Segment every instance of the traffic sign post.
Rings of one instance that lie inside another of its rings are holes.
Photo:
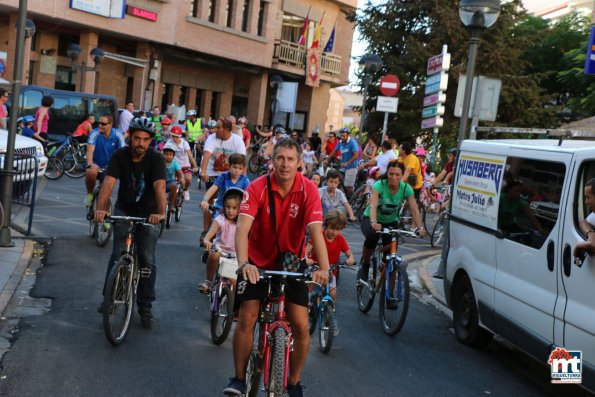
[[[388,119],[388,113],[396,113],[398,105],[398,98],[391,98],[399,92],[401,85],[399,78],[395,75],[389,74],[382,77],[380,81],[379,89],[384,96],[379,96],[377,100],[376,111],[385,111],[381,142],[383,142],[386,134]]]
[[[379,88],[382,94],[388,97],[395,96],[399,92],[401,85],[399,78],[396,75],[390,74],[383,76],[380,82]]]

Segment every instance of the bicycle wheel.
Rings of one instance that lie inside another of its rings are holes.
[[[56,180],[62,177],[64,173],[64,165],[61,160],[53,156],[48,158],[46,169],[44,176],[50,180]]]
[[[183,196],[179,194],[178,195],[176,198],[175,205],[175,221],[178,222],[180,221],[182,213],[182,209],[184,201]]]
[[[78,179],[82,178],[82,177],[86,176],[86,172],[85,163],[75,162],[72,168],[68,169],[65,170],[66,175],[71,178]]]
[[[108,276],[106,286],[104,293],[103,312],[103,326],[106,337],[112,345],[117,346],[121,344],[125,339],[129,329],[134,301],[134,296],[133,263],[121,257],[113,266]]]
[[[108,223],[104,223],[100,224],[99,223],[95,223],[96,232],[95,237],[96,235],[96,243],[98,246],[103,247],[108,243],[111,237],[113,231],[112,229],[112,225]],[[111,200],[112,199],[108,199],[108,212],[112,214],[113,210]]]
[[[285,359],[287,334],[283,328],[279,328],[275,331],[271,351],[272,357],[270,357],[271,368],[270,371],[267,391],[269,396],[282,397],[285,393],[285,386],[284,382],[285,376]]]
[[[321,309],[321,323],[319,329],[319,342],[320,350],[325,354],[329,352],[332,346],[334,335],[334,305],[331,300],[326,300],[322,302]]]
[[[166,213],[165,226],[168,230],[170,227],[171,221],[173,213],[170,211],[170,206],[168,203],[166,207]]]
[[[260,334],[261,328],[261,324],[258,320],[255,325],[254,332],[253,349],[250,354],[246,370],[246,387],[245,396],[250,397],[257,397],[260,390],[260,385],[262,374],[262,356],[260,350],[260,343],[262,335]]]
[[[423,221],[425,230],[429,233],[433,230],[440,217],[441,213],[440,208],[440,204],[436,202],[426,206]]]
[[[358,280],[356,286],[356,293],[358,305],[359,310],[366,314],[370,310],[373,304],[376,291],[375,290],[375,274],[377,267],[378,260],[375,255],[371,260],[370,269],[366,278],[368,283],[363,283]]]
[[[402,207],[400,216],[400,220],[404,229],[408,229],[410,230],[412,226],[412,216],[411,209],[406,200]]]
[[[97,224],[94,220],[94,214],[97,208],[98,200],[98,194],[94,193],[93,200],[90,208],[89,209],[88,219],[89,221],[89,234],[91,238],[92,238],[96,237],[97,233]]]
[[[404,266],[397,264],[395,272],[395,283],[393,297],[386,296],[386,290],[385,286],[381,289],[380,296],[379,312],[380,320],[383,330],[386,335],[393,336],[397,334],[401,329],[405,321],[407,315],[409,302],[410,288],[408,276]],[[388,301],[392,298],[392,302]]]
[[[312,335],[315,330],[317,325],[318,313],[318,302],[320,297],[318,294],[314,294],[311,298],[310,305],[311,303],[311,305],[308,310],[309,330],[310,335]]]
[[[233,320],[233,304],[234,299],[233,294],[230,288],[224,287],[221,291],[221,295],[214,299],[213,307],[211,311],[211,337],[214,344],[219,345],[225,341],[230,331]]]
[[[443,212],[435,225],[432,231],[431,238],[430,242],[432,247],[436,247],[442,244],[444,235],[446,234],[446,225],[447,219]]]
[[[258,154],[252,154],[249,159],[248,164],[248,168],[251,173],[257,173],[259,169],[259,163]]]
[[[69,146],[67,147],[66,147],[64,151],[60,154],[62,162],[64,163],[65,171],[68,171],[75,168],[76,163],[72,148]]]

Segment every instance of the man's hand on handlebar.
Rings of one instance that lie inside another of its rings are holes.
[[[414,231],[417,235],[418,236],[421,238],[425,237],[427,234],[426,230],[422,227],[418,227],[420,228],[416,228]]]
[[[111,214],[107,211],[101,210],[96,210],[94,214],[94,218],[95,222],[104,222],[104,219]]]
[[[166,218],[164,214],[150,214],[148,218],[148,222],[151,224],[157,224]]]
[[[248,280],[250,283],[255,284],[259,281],[260,275],[258,268],[256,266],[247,263],[241,269],[244,280]]]
[[[320,269],[312,273],[312,281],[313,281],[321,285],[325,285],[329,280],[329,270],[324,270]]]

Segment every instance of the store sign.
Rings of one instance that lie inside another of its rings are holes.
[[[123,19],[125,15],[126,5],[126,0],[70,0],[70,8],[77,10],[111,18]]]
[[[158,14],[154,12],[142,9],[137,7],[132,6],[128,5],[130,6],[127,6],[127,14],[130,15],[143,19],[145,19],[151,21],[156,22]]]

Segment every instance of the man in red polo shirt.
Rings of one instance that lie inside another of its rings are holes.
[[[276,228],[273,224],[269,208],[269,198],[266,176],[262,176],[251,183],[246,190],[241,206],[236,232],[236,251],[241,270],[237,283],[236,303],[239,304],[239,317],[233,340],[234,365],[236,374],[224,392],[228,395],[243,395],[245,388],[245,373],[253,339],[253,330],[259,310],[260,301],[266,297],[267,291],[266,284],[259,281],[259,268],[277,269],[278,252],[291,253],[303,259],[305,248],[305,231],[308,226],[316,257],[323,258],[319,263],[321,269],[313,274],[313,281],[324,285],[329,279],[328,255],[322,232],[322,211],[320,197],[316,186],[308,179],[297,172],[302,149],[294,140],[286,138],[278,141],[273,150],[273,173],[270,178],[275,205]],[[303,395],[300,380],[301,372],[307,356],[309,343],[308,320],[307,316],[308,290],[304,282],[289,282],[285,289],[287,313],[294,338],[294,349],[291,355],[287,391],[290,397]]]

